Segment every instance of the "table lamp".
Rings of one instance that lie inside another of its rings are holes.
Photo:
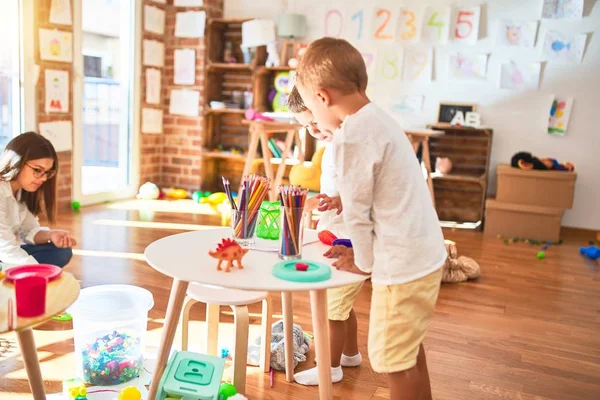
[[[248,59],[253,58],[251,48],[255,48],[261,46],[267,46],[268,57],[267,61],[272,65],[279,65],[279,56],[276,51],[275,40],[275,26],[274,21],[265,19],[255,19],[242,23],[242,43],[241,47],[244,55],[244,62],[248,63],[252,62]]]
[[[307,20],[306,15],[294,13],[284,13],[279,16],[278,22],[277,33],[279,37],[285,38],[282,43],[282,61],[289,64],[288,59],[294,59],[290,65],[290,66],[295,67],[297,63],[296,56],[296,47],[294,41],[297,38],[306,36],[307,32]],[[292,47],[292,50],[290,54],[290,47]]]

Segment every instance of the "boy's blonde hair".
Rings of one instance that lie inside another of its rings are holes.
[[[295,114],[299,114],[304,112],[308,110],[300,94],[295,86],[294,86],[288,97],[287,104],[290,111]]]
[[[360,52],[345,40],[327,37],[312,42],[301,59],[297,71],[297,81],[302,85],[314,89],[320,88],[337,90],[344,94],[348,94],[355,91],[362,92],[366,90],[368,79],[365,62]]]

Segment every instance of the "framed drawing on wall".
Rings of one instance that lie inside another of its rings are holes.
[[[450,123],[453,119],[456,113],[460,111],[463,115],[469,112],[475,111],[475,104],[471,103],[440,103],[438,110],[437,125],[450,125]]]

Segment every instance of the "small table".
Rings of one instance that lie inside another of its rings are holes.
[[[430,156],[429,142],[429,138],[443,136],[444,132],[443,131],[428,129],[407,129],[405,132],[414,148],[415,153],[418,153],[419,144],[422,144],[423,151],[422,154],[423,161],[427,172],[427,182],[434,207],[435,209],[435,200],[433,182],[431,177],[432,171]]]
[[[230,273],[216,271],[217,260],[208,255],[208,250],[214,250],[222,238],[231,237],[231,230],[227,228],[217,228],[209,230],[189,232],[166,237],[150,244],[145,251],[146,260],[151,267],[173,279],[164,326],[161,337],[155,370],[148,398],[153,399],[156,394],[158,384],[163,374],[180,316],[183,303],[189,283],[194,282],[227,288],[257,291],[269,291],[282,292],[286,370],[286,378],[288,382],[293,382],[293,327],[292,292],[310,290],[311,307],[319,380],[319,393],[321,399],[332,400],[331,370],[326,289],[352,284],[365,280],[367,276],[338,271],[333,267],[331,279],[322,282],[312,283],[297,283],[278,279],[272,273],[272,266],[280,261],[277,253],[252,250],[243,258],[243,269],[232,268]],[[322,262],[330,265],[333,260],[325,258],[323,254],[329,247],[318,242],[303,246],[303,258],[313,261]],[[305,237],[309,235],[315,236],[315,231],[305,229]]]
[[[299,134],[300,124],[264,121],[259,120],[253,121],[249,121],[245,120],[244,123],[249,125],[250,137],[249,148],[242,176],[248,175],[251,170],[253,161],[256,158],[259,142],[261,147],[264,162],[265,174],[272,181],[269,196],[270,201],[276,201],[278,197],[278,192],[286,166],[286,160],[292,153],[292,147],[295,142],[299,149],[299,161],[304,162],[304,154]],[[268,133],[286,132],[286,136],[284,148],[281,155],[281,162],[278,167],[276,174],[274,175],[270,156],[271,152],[268,146]]]
[[[31,318],[16,317],[16,307],[14,308],[12,321],[8,321],[8,314],[6,309],[0,311],[0,333],[15,331],[17,335],[27,374],[32,394],[35,400],[45,400],[46,396],[34,339],[32,328],[49,320],[54,316],[61,313],[74,303],[79,294],[80,286],[76,279],[70,273],[62,272],[60,277],[48,283],[46,295],[46,309],[44,314],[40,316]],[[14,285],[5,280],[0,283],[0,293],[3,297],[8,293],[8,298],[15,299],[14,290]]]

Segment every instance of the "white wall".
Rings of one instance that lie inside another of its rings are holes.
[[[401,94],[424,95],[425,99],[422,114],[401,116],[405,126],[423,126],[434,121],[437,115],[437,107],[440,101],[475,102],[485,125],[493,128],[492,169],[498,163],[507,163],[515,152],[525,150],[539,156],[547,156],[574,163],[578,174],[574,208],[565,213],[562,225],[592,229],[600,229],[600,107],[600,4],[592,0],[585,0],[584,19],[576,21],[541,20],[536,45],[536,49],[512,49],[495,47],[495,24],[498,19],[540,20],[541,16],[542,0],[495,0],[487,2],[465,0],[459,3],[463,6],[482,5],[479,41],[474,45],[435,45],[434,81],[428,84],[415,84],[411,82],[399,82],[393,86],[375,81],[375,91],[372,98],[386,108],[390,96]],[[540,52],[544,34],[549,28],[567,34],[588,33],[587,47],[581,64],[567,64],[555,62],[542,63],[542,73],[539,90],[509,91],[498,87],[499,63],[505,61],[545,61]],[[376,5],[386,5],[397,11],[400,4],[421,9],[428,5],[453,5],[450,0],[430,0],[426,2],[416,0],[368,2],[364,1],[290,0],[288,10],[306,14],[309,18],[309,40],[323,36],[323,21],[326,10],[333,8],[353,10],[357,7],[371,9]],[[448,53],[456,51],[467,53],[490,53],[486,82],[479,83],[458,83],[447,80]],[[552,95],[574,97],[574,103],[566,137],[558,137],[545,134]],[[276,18],[285,8],[285,1],[275,6],[271,0],[255,0],[250,7],[244,6],[245,0],[225,0],[225,17],[247,17]],[[495,191],[495,173],[490,180],[491,193]],[[377,43],[368,43],[370,47],[378,47]]]

